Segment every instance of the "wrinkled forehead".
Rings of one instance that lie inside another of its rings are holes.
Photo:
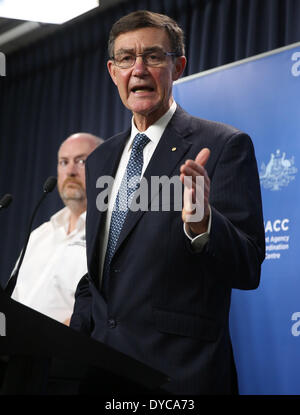
[[[129,50],[133,52],[141,52],[153,49],[160,49],[169,51],[171,42],[170,41],[168,34],[165,29],[151,27],[144,28],[138,29],[120,34],[115,40],[114,45],[114,55],[124,50]]]

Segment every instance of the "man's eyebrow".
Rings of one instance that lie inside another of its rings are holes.
[[[146,47],[143,49],[143,53],[147,52],[162,51],[163,51],[163,48],[160,46],[155,46],[157,45],[153,46]],[[117,55],[125,53],[129,53],[134,54],[136,53],[135,49],[131,48],[122,48],[118,50],[115,55]]]
[[[122,49],[117,50],[115,54],[116,55],[118,55],[124,53],[133,53],[134,55],[135,51],[136,50],[132,49],[127,48],[129,49],[124,48],[120,48]]]
[[[161,51],[163,51],[163,48],[160,46],[153,46],[149,47],[146,47],[144,50],[144,52]]]
[[[65,160],[74,158],[75,159],[85,157],[87,157],[87,154],[85,153],[81,153],[83,154],[76,155],[75,157],[65,156],[59,156],[59,160],[63,159]]]

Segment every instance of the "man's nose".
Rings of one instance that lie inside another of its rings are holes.
[[[69,164],[68,162],[67,171],[67,175],[70,176],[74,176],[78,175],[78,165],[76,163],[72,162],[70,162]]]
[[[133,67],[133,74],[136,75],[143,74],[147,72],[148,72],[148,68],[144,61],[142,56],[137,56],[136,59],[135,63]]]

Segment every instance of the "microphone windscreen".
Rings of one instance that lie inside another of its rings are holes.
[[[0,208],[4,208],[8,206],[11,203],[12,199],[12,195],[10,194],[5,194],[0,201]]]
[[[44,184],[43,189],[45,193],[49,193],[52,192],[55,187],[57,182],[57,178],[53,176],[49,176],[51,177],[48,177]]]

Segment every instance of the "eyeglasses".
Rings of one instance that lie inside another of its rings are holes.
[[[74,164],[80,167],[84,168],[85,166],[86,159],[80,158],[76,159],[75,158]],[[58,161],[58,165],[63,168],[66,168],[68,166],[69,162],[69,161],[65,159],[62,159]]]
[[[124,53],[120,53],[115,56],[111,58],[114,62],[115,65],[123,69],[127,69],[133,67],[135,63],[138,56],[142,57],[144,64],[151,67],[158,67],[163,65],[166,61],[166,57],[171,56],[176,56],[176,52],[153,51],[141,53],[140,54]]]

